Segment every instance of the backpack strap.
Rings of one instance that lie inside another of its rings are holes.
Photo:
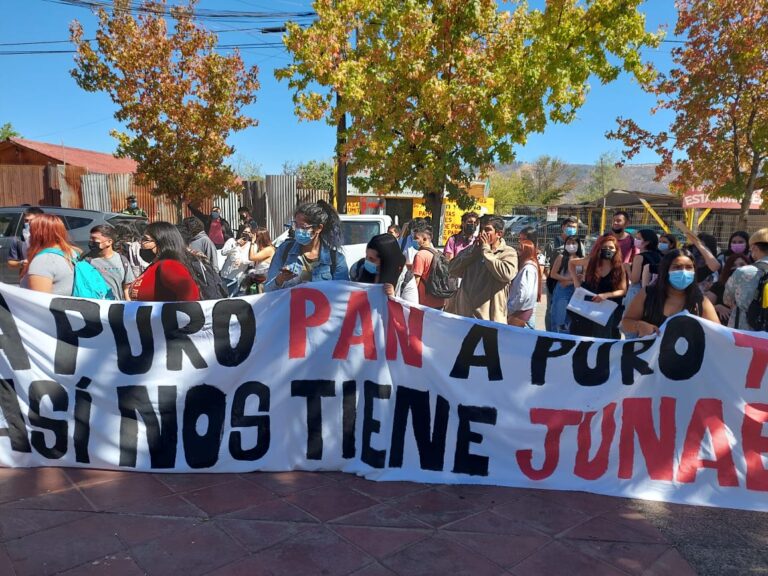
[[[338,250],[334,245],[331,249],[331,254],[330,256],[331,262],[330,269],[331,267],[331,272],[332,280],[335,275],[337,266],[337,254]]]

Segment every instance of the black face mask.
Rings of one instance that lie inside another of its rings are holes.
[[[89,242],[88,244],[90,251],[95,252],[100,252],[102,249],[98,242]]]
[[[600,256],[602,259],[611,260],[613,259],[616,253],[616,251],[612,249],[606,248],[602,248],[600,251]]]
[[[465,224],[464,229],[465,234],[468,235],[473,234],[476,228],[476,225],[472,224]]]
[[[139,257],[146,262],[152,262],[154,261],[156,256],[155,256],[154,252],[150,249],[140,249],[139,253]]]

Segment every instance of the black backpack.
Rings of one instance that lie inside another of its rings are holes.
[[[193,263],[193,276],[200,292],[200,300],[214,300],[223,299],[228,297],[228,292],[224,281],[208,259],[193,253],[192,255]]]
[[[419,250],[428,250],[434,255],[430,267],[429,276],[423,280],[426,293],[436,298],[446,299],[452,297],[458,289],[459,284],[458,279],[449,275],[448,268],[449,261],[443,253],[439,252],[433,248],[427,248],[423,247]]]
[[[746,312],[747,321],[754,331],[768,331],[768,271],[760,267],[762,274],[752,300]]]

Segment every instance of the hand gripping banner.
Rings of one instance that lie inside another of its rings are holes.
[[[0,285],[0,466],[58,466],[165,472],[231,472],[335,469],[375,480],[483,484],[581,491],[672,502],[768,511],[768,398],[767,394],[768,339],[759,334],[736,332],[685,314],[670,318],[659,337],[627,341],[581,339],[471,320],[387,299],[381,287],[344,283],[315,283],[261,296],[193,303],[102,302],[55,296]]]

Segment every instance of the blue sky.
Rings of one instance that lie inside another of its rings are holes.
[[[108,133],[119,125],[112,117],[115,107],[105,93],[87,93],[79,88],[69,74],[73,62],[71,54],[3,55],[3,51],[26,49],[37,50],[70,48],[69,44],[0,46],[0,77],[4,86],[0,93],[0,125],[10,121],[24,138],[107,152],[115,150],[115,141]],[[259,120],[258,126],[233,135],[230,140],[238,155],[260,165],[265,174],[280,173],[283,163],[332,158],[335,138],[334,129],[322,122],[301,122],[294,116],[291,95],[285,83],[277,83],[272,71],[290,61],[287,52],[278,47],[246,49],[241,52],[246,64],[259,66],[261,87],[255,103],[246,112]],[[594,81],[586,103],[573,123],[566,125],[549,125],[544,133],[531,135],[526,145],[517,149],[517,160],[530,161],[545,153],[572,163],[593,164],[602,152],[620,152],[619,144],[604,137],[605,132],[615,127],[615,118],[620,115],[632,117],[644,127],[653,130],[665,129],[671,119],[668,114],[649,115],[654,100],[626,75],[605,87]],[[88,10],[44,0],[2,0],[3,17],[0,21],[0,43],[68,40],[68,24],[75,18],[83,23],[87,38],[96,32],[96,20]],[[198,7],[204,9],[250,11],[282,11],[299,12],[311,9],[311,0],[200,0]],[[207,28],[220,32],[220,42],[232,44],[276,41],[280,35],[266,35],[252,31],[224,31],[263,25],[257,21],[213,23]],[[646,0],[641,9],[647,16],[647,26],[651,31],[665,25],[671,39],[677,16],[673,0]],[[646,51],[645,57],[662,71],[671,67],[671,44],[663,43],[659,49]],[[657,162],[656,156],[646,150],[632,162],[645,163]]]

